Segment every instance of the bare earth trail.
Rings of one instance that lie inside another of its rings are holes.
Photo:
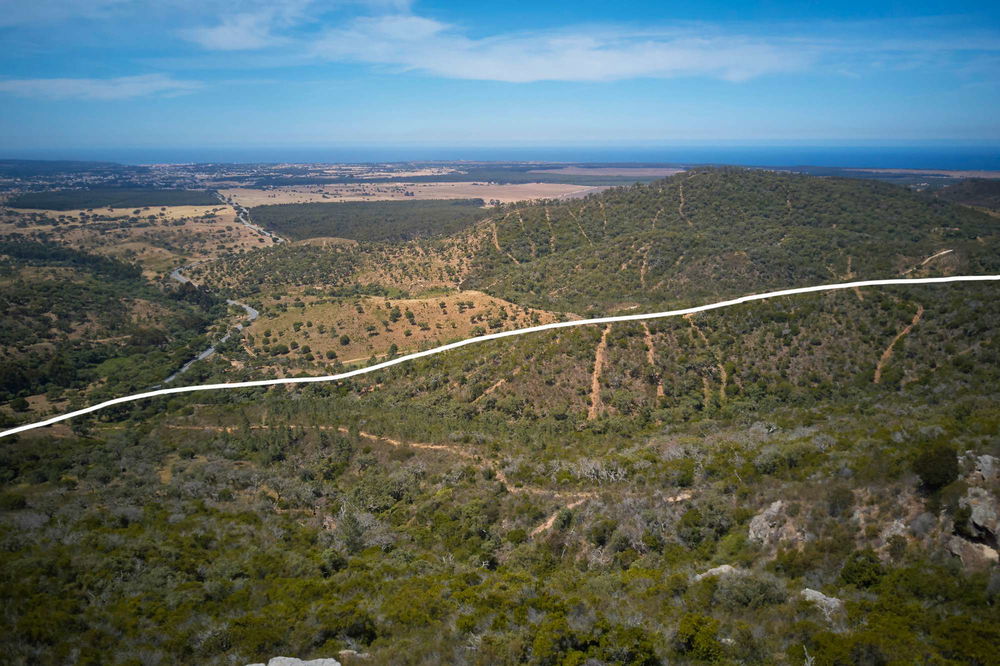
[[[684,316],[691,326],[693,331],[702,341],[705,346],[712,354],[720,374],[719,403],[724,405],[726,398],[726,391],[728,380],[728,374],[723,364],[719,359],[714,349],[703,332],[697,325],[694,320],[694,314]],[[702,377],[706,403],[710,402],[710,397],[711,393],[708,378]]]
[[[407,448],[444,453],[470,461],[479,469],[492,471],[496,479],[509,494],[526,494],[544,496],[559,500],[571,500],[571,507],[576,506],[584,501],[599,496],[595,491],[568,491],[554,490],[545,487],[511,483],[500,467],[486,460],[481,456],[455,445],[420,442],[406,442],[387,436],[374,434],[359,430],[356,435],[370,441],[382,442],[398,448]],[[251,425],[249,430],[280,430],[285,429],[330,431],[348,434],[352,431],[347,427],[334,425],[325,426],[321,425],[306,426],[292,425],[271,426],[267,425]],[[237,426],[194,425],[190,426],[169,424],[163,427],[172,430],[180,430],[234,433],[243,429]]]
[[[921,268],[933,260],[953,252],[953,249],[945,249],[934,254],[926,258],[922,261],[916,266],[902,273],[903,275],[907,275]]]
[[[32,423],[25,424],[0,432],[0,438],[47,426],[114,406],[171,394],[202,391],[260,387],[284,384],[302,384],[337,381],[377,371],[413,360],[488,341],[554,329],[666,318],[708,311],[756,301],[795,295],[832,291],[862,287],[923,285],[969,282],[1000,282],[1000,275],[967,275],[929,278],[891,278],[798,287],[749,295],[688,308],[659,312],[611,316],[587,319],[576,319],[505,331],[464,339],[437,347],[397,357],[380,363],[334,375],[280,378],[174,387],[159,389],[112,399],[87,407]]]
[[[894,346],[905,336],[910,333],[914,326],[918,324],[921,319],[924,312],[924,307],[918,304],[918,308],[910,324],[909,324],[896,335],[882,354],[878,362],[875,370],[873,384],[880,384],[882,374],[885,366],[891,358]]]
[[[655,350],[654,339],[650,330],[646,322],[641,322],[644,332],[644,337],[647,353],[647,360],[650,367],[656,370],[655,357]],[[656,394],[659,399],[665,396],[665,392],[662,380],[659,373],[657,373],[657,381]]]
[[[578,216],[571,209],[567,208],[567,211],[576,223],[580,232],[592,248],[594,246],[593,242],[587,234],[582,225]],[[583,210],[581,207],[581,212]]]
[[[678,211],[680,218],[686,222],[690,228],[694,225],[686,215],[684,209],[686,201],[684,191],[684,182],[679,182],[679,200]]]
[[[495,221],[491,221],[492,239],[493,244],[497,252],[504,254],[517,265],[521,263],[509,252],[502,249],[499,242],[497,225]]]
[[[549,242],[550,248],[550,252],[555,255],[556,249],[555,233],[554,228],[551,222],[551,217],[550,212],[547,206],[544,209],[546,222],[548,226],[550,233]]]
[[[584,497],[571,502],[565,506],[565,508],[552,514],[542,523],[537,526],[530,532],[530,536],[533,538],[546,531],[552,528],[560,513],[564,510],[571,510],[584,503],[588,498]]]
[[[603,410],[603,403],[601,397],[601,375],[607,359],[607,338],[611,328],[610,324],[605,327],[595,352],[595,361],[591,379],[591,384],[590,407],[588,413],[588,420],[593,420],[597,418]]]

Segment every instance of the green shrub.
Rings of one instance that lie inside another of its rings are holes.
[[[18,510],[26,508],[27,504],[26,498],[23,495],[11,493],[0,494],[0,510],[7,511]]]
[[[828,512],[831,517],[838,517],[845,514],[851,507],[855,501],[852,492],[847,486],[837,485],[832,488],[827,496],[827,506]]]
[[[712,662],[720,660],[723,654],[723,649],[718,637],[719,622],[712,617],[694,613],[688,613],[682,617],[674,638],[674,647],[680,654],[685,655],[697,660]]]
[[[740,573],[723,576],[718,582],[713,598],[714,602],[729,609],[748,608],[755,609],[784,602],[787,596],[783,583],[774,576],[767,574]]]
[[[840,576],[842,581],[847,584],[862,588],[868,588],[879,582],[884,574],[884,570],[878,557],[872,549],[867,548],[863,550],[853,552],[842,567]]]
[[[957,479],[959,474],[959,468],[956,453],[952,447],[943,444],[939,444],[926,448],[920,452],[913,463],[913,469],[918,475],[924,488],[932,492],[936,491]]]
[[[528,537],[527,533],[524,529],[518,528],[510,530],[507,534],[507,540],[514,544],[520,544],[525,542]]]
[[[587,532],[587,536],[592,543],[599,547],[605,546],[608,542],[611,536],[617,527],[617,522],[607,518],[603,518],[596,521]]]

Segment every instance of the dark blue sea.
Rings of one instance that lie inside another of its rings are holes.
[[[961,145],[775,145],[661,145],[618,147],[356,147],[162,148],[41,150],[0,155],[6,158],[99,160],[131,164],[169,163],[355,163],[418,161],[522,161],[654,164],[724,164],[750,166],[798,166],[966,170],[1000,170],[1000,145],[974,145],[966,143]]]

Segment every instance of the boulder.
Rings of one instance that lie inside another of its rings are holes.
[[[827,596],[817,590],[806,588],[801,591],[801,596],[806,600],[814,604],[821,610],[828,621],[836,614],[843,610],[844,603],[841,599]]]
[[[696,582],[709,577],[731,574],[737,571],[732,565],[724,564],[713,568],[695,576],[694,581]]]
[[[774,502],[768,507],[753,517],[749,524],[748,537],[750,541],[765,544],[770,544],[775,542],[781,537],[786,518],[784,512],[785,503],[779,500]]]
[[[986,570],[1000,561],[997,551],[986,545],[969,541],[958,536],[952,536],[948,543],[948,551],[960,559],[965,569],[980,571]]]
[[[1000,507],[995,497],[987,489],[976,487],[970,487],[965,494],[959,501],[960,506],[971,510],[970,521],[978,536],[992,544],[996,545],[1000,526]]]
[[[983,455],[976,458],[976,464],[974,474],[983,482],[990,484],[1000,480],[1000,459],[990,455]]]

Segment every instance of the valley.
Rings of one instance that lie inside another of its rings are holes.
[[[989,517],[1000,487],[998,387],[1000,307],[994,282],[883,286],[778,296],[681,317],[558,328],[477,343],[332,382],[248,387],[151,397],[3,439],[2,591],[17,637],[7,647],[26,657],[156,654],[209,663],[245,663],[285,652],[355,663],[861,663],[995,663],[998,526]],[[558,322],[687,308],[766,291],[849,281],[1000,274],[1000,233],[977,188],[971,205],[881,182],[731,168],[688,170],[571,199],[470,204],[439,202],[265,204],[240,225],[231,206],[130,209],[4,210],[0,276],[12,317],[3,341],[5,428],[150,388],[209,345],[215,349],[172,382],[187,385],[302,378],[346,372],[458,340]]]

